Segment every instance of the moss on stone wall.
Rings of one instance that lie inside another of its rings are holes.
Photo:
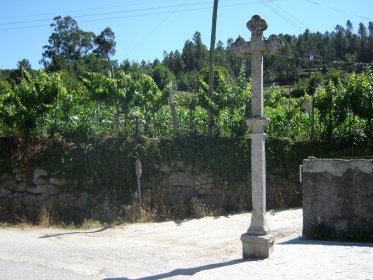
[[[16,194],[21,202],[28,194],[36,196],[42,200],[60,201],[61,205],[66,203],[64,196],[77,198],[68,205],[70,210],[77,202],[75,213],[89,213],[90,209],[103,208],[96,205],[100,200],[107,199],[109,205],[129,203],[136,191],[135,159],[141,159],[143,169],[142,186],[155,196],[153,190],[165,188],[174,204],[179,200],[197,198],[213,207],[219,207],[225,211],[250,210],[251,206],[250,192],[251,188],[250,171],[250,138],[211,138],[199,136],[170,139],[148,139],[144,138],[133,140],[113,138],[71,139],[43,139],[35,142],[26,150],[19,141],[12,138],[0,138],[0,202]],[[267,161],[267,208],[290,207],[299,207],[302,203],[301,185],[298,179],[298,168],[304,158],[309,156],[324,157],[331,155],[337,156],[347,148],[354,149],[362,155],[372,155],[372,147],[365,143],[355,147],[350,141],[294,143],[287,140],[268,139],[266,143]],[[15,184],[1,193],[2,185],[7,177],[12,178],[7,184]],[[36,169],[45,170],[47,175],[39,180],[35,174]],[[26,179],[21,182],[15,182],[18,173]],[[181,182],[185,177],[191,184]],[[48,186],[53,189],[53,193],[49,194]],[[41,180],[43,186],[36,185]],[[27,199],[32,204],[33,200]]]

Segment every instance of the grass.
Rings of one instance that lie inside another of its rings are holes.
[[[91,210],[91,215],[85,219],[80,223],[69,222],[63,221],[57,211],[51,206],[44,205],[40,208],[38,219],[34,221],[21,214],[16,217],[18,222],[14,224],[5,222],[0,223],[1,228],[11,227],[24,228],[55,228],[71,230],[76,229],[81,229],[86,230],[96,228],[121,225],[131,223],[145,223],[158,222],[172,220],[183,220],[189,218],[202,218],[208,216],[215,216],[223,213],[223,209],[214,209],[199,199],[195,197],[188,201],[180,199],[177,200],[162,188],[145,192],[142,206],[140,207],[136,193],[129,204],[117,205],[108,199],[104,200],[101,205]]]

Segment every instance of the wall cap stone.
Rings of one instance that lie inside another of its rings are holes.
[[[320,173],[327,172],[339,177],[345,173],[347,169],[358,169],[362,172],[367,173],[373,173],[373,159],[316,159],[307,159],[303,160],[303,173]]]

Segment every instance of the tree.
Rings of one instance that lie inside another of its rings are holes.
[[[218,42],[215,49],[215,54],[214,63],[215,65],[224,67],[228,69],[229,69],[229,65],[227,55],[227,53],[224,46],[224,43],[220,41],[218,41]]]
[[[197,31],[194,35],[192,41],[188,40],[185,42],[183,50],[181,55],[185,66],[185,70],[188,71],[195,71],[193,70],[199,71],[208,65],[207,64],[208,51],[206,47],[202,42],[201,35],[201,33]]]
[[[201,33],[197,31],[194,35],[193,38],[193,42],[195,46],[196,50],[196,70],[200,71],[201,70],[205,67],[207,66],[208,51],[206,46],[202,43]]]
[[[182,72],[179,77],[178,80],[178,89],[184,91],[195,92],[199,91],[198,90],[200,75],[198,71],[189,71],[187,72]]]
[[[25,71],[28,71],[30,74],[31,70],[32,72],[31,65],[27,59],[23,59],[17,62],[17,68],[13,70],[9,70],[9,76],[8,80],[13,84],[19,84],[25,77]]]
[[[368,47],[367,62],[372,62],[373,60],[373,22],[369,22],[368,28],[369,32],[368,43]]]
[[[156,84],[157,84],[158,88],[162,91],[171,83],[171,84],[176,85],[176,78],[174,74],[165,66],[161,64],[158,64],[153,68],[151,72],[151,76]]]
[[[367,31],[365,25],[362,23],[359,24],[358,33],[360,41],[360,47],[359,60],[365,62],[366,62],[367,58],[368,39]]]
[[[94,51],[94,52],[98,57],[102,57],[106,59],[108,63],[110,72],[111,73],[111,77],[114,78],[114,71],[110,58],[110,56],[114,56],[116,51],[115,48],[116,45],[114,32],[112,31],[110,27],[106,27],[95,39],[95,42],[97,46],[97,47]]]
[[[175,52],[171,51],[170,53],[164,52],[163,57],[164,57],[162,63],[164,65],[168,68],[177,76],[184,70],[184,63],[181,55],[179,51],[177,49]]]
[[[181,54],[177,49],[174,53],[173,62],[173,68],[171,70],[176,74],[174,75],[178,75],[183,71],[184,67],[184,66]]]
[[[76,21],[72,17],[68,16],[64,17],[58,16],[53,19],[54,21],[50,26],[54,28],[53,32],[48,39],[48,44],[43,47],[44,51],[42,55],[41,63],[46,67],[54,71],[72,68],[77,60],[79,60],[84,55],[88,54],[93,48],[95,34],[92,32],[86,32],[80,29]]]
[[[184,45],[182,52],[182,55],[183,63],[185,66],[185,70],[188,72],[192,71],[197,69],[196,62],[196,50],[194,44],[189,40],[187,40]]]
[[[230,67],[226,69],[229,69],[231,74],[235,77],[238,77],[241,69],[242,64],[242,60],[236,55],[236,53],[231,50],[231,46],[234,42],[232,38],[231,38],[227,40],[226,54],[229,66]],[[238,38],[242,38],[242,39],[244,38],[240,37]]]
[[[334,44],[334,47],[336,51],[336,58],[339,60],[344,60],[347,47],[347,43],[345,35],[346,30],[340,25],[337,25],[335,28],[334,36],[333,40]]]
[[[25,77],[25,73],[23,72],[28,71],[29,73],[31,69],[32,71],[31,65],[28,59],[23,59],[19,61],[18,60],[17,67],[19,69],[17,69],[20,74],[21,79],[22,81]]]

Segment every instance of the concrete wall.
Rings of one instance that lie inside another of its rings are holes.
[[[303,181],[302,185],[303,207],[303,235],[308,238],[321,239],[336,239],[360,241],[373,241],[373,159],[339,160],[318,159],[310,158],[303,161]]]

